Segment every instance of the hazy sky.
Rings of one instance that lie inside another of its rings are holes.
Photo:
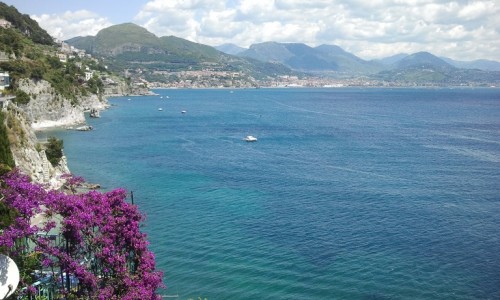
[[[132,22],[146,28],[158,36],[172,35],[196,42],[214,46],[226,43],[233,43],[242,47],[265,41],[298,42],[314,46],[325,44],[336,45],[365,59],[379,58],[401,53],[414,53],[420,51],[428,51],[439,56],[444,56],[459,60],[490,59],[500,61],[500,0],[469,1],[463,0],[450,1],[446,0],[151,0],[84,0],[3,0],[6,4],[13,5],[22,13],[28,14],[53,36],[64,40],[75,36],[94,35],[101,29],[116,24]]]

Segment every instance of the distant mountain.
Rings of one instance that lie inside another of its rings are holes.
[[[445,61],[434,55],[430,53],[426,52],[420,52],[407,56],[397,61],[390,66],[397,69],[420,68],[443,69],[455,69],[455,67]]]
[[[244,48],[243,48],[231,43],[228,43],[214,47],[216,49],[227,54],[234,55],[236,55],[248,49]]]
[[[256,44],[234,56],[225,53],[209,46],[196,43],[174,36],[158,37],[144,28],[131,23],[127,23],[102,29],[95,37],[78,37],[66,41],[71,45],[87,51],[95,56],[105,58],[105,62],[114,72],[127,70],[128,74],[154,82],[190,81],[202,75],[209,86],[218,85],[233,86],[236,81],[249,83],[258,80],[269,80],[284,75],[294,74],[300,76],[304,74],[345,78],[370,76],[373,80],[397,82],[408,85],[434,83],[446,85],[466,84],[471,80],[482,83],[495,83],[500,81],[499,73],[477,70],[462,69],[447,61],[427,52],[420,52],[412,54],[400,54],[380,60],[367,61],[334,45],[324,45],[313,47],[300,43],[288,43],[268,42]],[[185,74],[180,78],[171,72],[180,71],[201,71],[217,72],[219,73]],[[226,52],[234,45],[226,45]],[[212,81],[216,76],[218,81]],[[494,65],[490,61],[487,65]]]
[[[401,53],[389,57],[373,60],[375,61],[382,64],[387,66],[392,65],[406,57],[410,55],[406,53]]]
[[[238,54],[239,56],[248,57],[267,62],[279,62],[295,70],[307,72],[333,72],[331,71],[346,73],[372,73],[383,69],[377,63],[365,61],[358,57],[341,49],[340,47],[332,45],[322,45],[315,48],[299,43],[288,43],[267,42],[251,45],[249,49]]]
[[[376,74],[375,78],[379,80],[384,80],[392,82],[397,82],[409,84],[423,84],[427,83],[440,84],[444,86],[451,85],[466,85],[472,82],[480,83],[499,82],[500,78],[500,73],[469,69],[458,68],[450,64],[444,60],[427,52],[420,52],[413,54],[404,56],[400,59],[395,59],[393,63],[389,65],[389,69]]]
[[[13,6],[9,6],[2,2],[0,2],[0,19],[4,19],[8,21],[16,28],[26,36],[34,42],[46,45],[54,45],[54,40],[45,30],[40,27],[36,21],[32,19],[26,14],[22,14]]]
[[[270,75],[291,74],[291,70],[284,66],[271,63],[265,63],[229,55],[209,46],[192,42],[175,36],[158,37],[144,28],[132,23],[127,23],[108,27],[99,31],[95,37],[78,37],[67,40],[67,43],[77,48],[82,49],[95,56],[105,57],[112,70],[118,71],[141,68],[149,74],[161,71],[201,70],[210,65],[212,70],[234,72],[239,71],[258,78]]]
[[[447,63],[452,66],[457,68],[470,69],[476,69],[486,71],[500,71],[500,62],[495,61],[491,60],[487,60],[483,59],[471,61],[461,61],[455,60],[445,57],[438,57]],[[409,54],[401,53],[402,54],[397,54],[389,57],[373,60],[387,66],[393,65],[393,67],[396,63],[409,56]]]
[[[441,57],[444,60],[450,64],[456,67],[460,68],[473,69],[477,69],[487,71],[500,71],[500,62],[490,60],[480,59],[482,60],[466,61],[462,61],[454,60],[449,58]]]
[[[65,42],[73,46],[78,49],[84,50],[89,53],[92,53],[93,47],[95,40],[95,36],[87,36],[81,37],[83,36],[79,36],[66,40]]]
[[[377,72],[382,70],[384,68],[378,63],[364,60],[344,50],[340,47],[335,45],[321,45],[313,49],[318,51],[324,55],[327,60],[331,60],[335,62],[338,66],[340,70],[344,71],[349,71],[359,73],[372,73]]]

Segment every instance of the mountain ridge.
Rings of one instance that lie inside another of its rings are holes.
[[[323,45],[312,47],[302,43],[283,43],[271,41],[253,44],[246,50],[233,44],[225,46],[226,51],[236,51],[235,55],[227,54],[214,47],[189,41],[185,39],[173,36],[158,37],[141,26],[131,23],[125,23],[104,28],[93,37],[79,37],[68,40],[69,44],[85,49],[94,55],[106,56],[113,70],[138,70],[136,77],[144,78],[148,81],[172,84],[172,80],[178,81],[177,87],[183,87],[182,82],[193,81],[189,77],[196,76],[197,80],[202,76],[205,83],[200,86],[213,86],[217,81],[224,86],[234,86],[235,78],[239,83],[235,86],[257,86],[255,79],[261,80],[278,79],[282,76],[315,77],[324,77],[344,79],[359,77],[369,78],[374,81],[391,81],[409,84],[414,80],[418,84],[425,82],[441,84],[467,84],[468,78],[476,82],[495,82],[500,81],[498,74],[479,70],[466,70],[428,52],[419,52],[411,54],[400,54],[378,60],[365,60],[335,45]],[[206,73],[188,75],[179,71],[198,72]],[[232,72],[232,78],[228,78],[228,72]],[[210,77],[219,79],[214,81]]]

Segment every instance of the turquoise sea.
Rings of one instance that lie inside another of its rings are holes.
[[[156,90],[158,96],[110,98],[111,108],[101,113],[101,118],[87,120],[96,129],[90,132],[58,131],[48,133],[64,139],[65,152],[72,172],[108,189],[123,187],[134,193],[134,201],[147,216],[143,229],[148,235],[168,289],[159,292],[166,295],[179,295],[179,299],[363,299],[500,299],[500,89],[349,89],[162,90]],[[247,135],[255,135],[259,142],[249,143],[242,140]]]

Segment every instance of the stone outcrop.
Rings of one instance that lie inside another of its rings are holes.
[[[107,101],[99,99],[97,95],[82,96],[72,101],[61,96],[56,92],[49,82],[43,80],[37,81],[22,79],[19,83],[19,88],[30,96],[30,103],[18,106],[13,103],[9,103],[3,109],[7,117],[7,126],[11,133],[10,137],[11,147],[16,165],[22,172],[30,176],[34,182],[41,183],[52,189],[60,188],[64,182],[61,175],[70,173],[64,155],[58,166],[53,167],[47,159],[44,149],[44,141],[39,141],[35,134],[35,130],[40,130],[52,127],[67,127],[85,123],[84,112],[91,109],[103,110],[108,107]]]
[[[64,182],[61,175],[70,173],[67,165],[66,158],[63,156],[58,166],[53,167],[47,159],[42,143],[39,142],[31,125],[28,121],[24,112],[12,103],[10,103],[2,109],[6,116],[7,127],[10,133],[9,138],[11,145],[11,150],[15,161],[16,167],[20,169],[23,173],[29,175],[33,181],[47,186],[47,188],[54,189],[60,188]]]
[[[94,108],[100,110],[107,108],[107,100],[100,100],[98,96],[93,94],[88,96],[78,98],[76,102],[64,98],[56,93],[49,82],[43,80],[37,81],[26,79],[22,79],[19,83],[19,89],[27,93],[31,98],[30,102],[26,105],[21,107],[25,113],[28,120],[34,129],[41,129],[51,127],[65,127],[85,123],[84,111]]]
[[[18,88],[30,96],[29,104],[17,106],[13,103],[4,104],[3,110],[6,115],[6,124],[10,133],[9,139],[16,166],[24,173],[30,176],[34,182],[44,184],[50,189],[56,189],[61,188],[65,181],[61,176],[70,173],[66,159],[63,155],[58,166],[53,167],[47,159],[44,149],[44,141],[38,141],[34,130],[41,130],[53,127],[70,127],[85,123],[84,112],[92,110],[100,111],[106,109],[109,105],[105,97],[109,96],[151,94],[147,87],[137,87],[133,90],[124,81],[112,80],[110,84],[105,84],[104,96],[100,98],[96,95],[81,96],[74,100],[67,99],[58,94],[49,82],[43,80],[35,81],[27,79],[20,79]]]

